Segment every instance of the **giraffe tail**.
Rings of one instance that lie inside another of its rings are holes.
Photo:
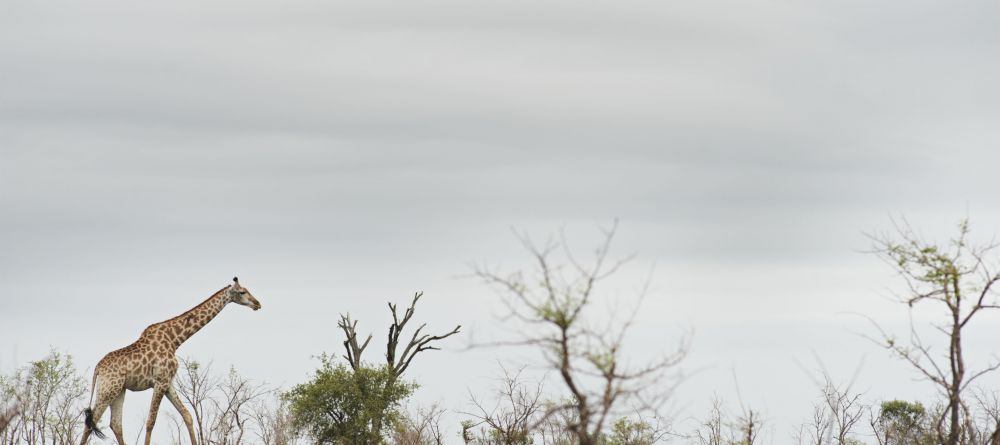
[[[104,433],[99,429],[94,421],[93,414],[93,410],[89,407],[84,410],[85,416],[85,425],[93,431],[94,435],[100,439],[104,439],[106,437]]]
[[[94,420],[92,407],[88,406],[84,411],[84,418],[85,426],[94,432],[94,435],[100,439],[104,439],[106,436],[97,426]],[[98,374],[97,369],[95,369],[92,380],[91,395],[90,403],[93,404],[93,396],[96,389],[96,385]]]

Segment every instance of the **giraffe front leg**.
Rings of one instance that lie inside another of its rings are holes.
[[[150,405],[150,409],[146,424],[145,445],[150,445],[151,441],[151,436],[157,417],[159,407],[163,397],[167,391],[168,386],[162,386],[158,385],[154,387],[154,391]]]
[[[189,433],[190,439],[192,445],[197,445],[196,437],[193,425],[193,421],[191,415],[184,406],[172,386],[167,389],[166,395],[168,399],[180,414],[184,422]]]

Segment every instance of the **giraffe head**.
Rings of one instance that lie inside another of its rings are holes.
[[[237,277],[233,277],[233,282],[228,291],[229,301],[235,303],[249,307],[255,311],[260,309],[261,305],[255,297],[250,293],[248,289],[240,285]]]

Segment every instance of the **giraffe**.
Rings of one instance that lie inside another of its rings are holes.
[[[146,425],[145,445],[149,445],[161,400],[165,396],[181,415],[187,428],[192,445],[197,445],[191,416],[172,387],[172,382],[178,367],[178,361],[174,353],[180,345],[209,322],[230,302],[250,307],[255,311],[262,306],[250,292],[239,284],[235,276],[231,285],[226,286],[198,305],[178,316],[162,322],[153,324],[145,329],[138,340],[128,346],[109,353],[100,360],[95,368],[92,383],[91,404],[85,411],[85,426],[80,445],[86,445],[91,433],[103,439],[105,435],[98,429],[97,424],[106,408],[111,407],[111,428],[119,445],[124,445],[122,429],[122,409],[126,390],[137,391],[154,390]]]

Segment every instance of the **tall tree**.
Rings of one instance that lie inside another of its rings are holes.
[[[344,445],[369,445],[382,443],[387,427],[394,426],[401,414],[399,410],[402,401],[408,397],[417,386],[392,376],[388,368],[363,366],[352,368],[336,363],[330,356],[323,356],[321,366],[310,381],[296,386],[288,393],[294,428],[304,433],[317,444]]]
[[[407,340],[402,334],[415,314],[415,308],[423,293],[417,292],[404,312],[400,314],[396,304],[388,303],[392,319],[387,335],[384,365],[373,365],[364,361],[363,355],[373,336],[369,334],[364,341],[359,341],[357,322],[348,314],[341,315],[338,325],[344,335],[343,344],[347,366],[334,364],[333,358],[323,355],[323,364],[312,381],[295,387],[289,394],[295,427],[306,432],[319,443],[362,445],[380,444],[399,418],[399,405],[417,386],[403,380],[402,376],[419,353],[438,349],[436,343],[460,332],[460,325],[445,333],[436,335],[424,333],[425,323],[416,328]]]
[[[654,414],[670,393],[670,387],[662,385],[667,372],[685,356],[686,342],[682,341],[677,349],[664,352],[661,358],[635,368],[626,367],[623,350],[625,337],[635,317],[635,310],[628,319],[616,324],[613,320],[587,320],[587,313],[597,296],[597,284],[615,274],[625,262],[609,260],[610,248],[618,224],[603,232],[604,236],[591,261],[585,263],[577,260],[568,247],[563,236],[561,242],[550,241],[541,246],[535,245],[527,235],[518,237],[533,259],[534,267],[526,272],[505,273],[485,267],[474,268],[477,276],[500,291],[510,312],[508,319],[520,323],[519,330],[524,336],[515,343],[539,348],[549,367],[557,373],[569,395],[568,402],[554,405],[545,415],[550,416],[560,411],[570,411],[568,429],[580,445],[596,445],[600,443],[611,419],[636,412]],[[562,264],[554,257],[561,252],[566,263]]]
[[[925,341],[912,326],[910,340],[904,344],[877,326],[880,336],[878,342],[892,354],[910,365],[924,378],[934,384],[945,396],[945,408],[934,424],[939,443],[946,445],[959,445],[963,435],[963,427],[970,412],[969,405],[963,396],[970,385],[979,378],[1000,368],[1000,362],[994,361],[979,369],[968,369],[964,346],[966,329],[977,315],[1000,306],[994,287],[1000,278],[990,254],[997,244],[975,244],[970,242],[968,220],[962,220],[958,225],[958,234],[945,245],[925,240],[905,223],[896,226],[895,233],[872,236],[876,253],[897,271],[906,284],[906,292],[899,300],[909,308],[925,305],[938,308],[944,316],[944,322],[933,327],[944,336],[948,350],[943,358],[932,350],[931,343]]]

